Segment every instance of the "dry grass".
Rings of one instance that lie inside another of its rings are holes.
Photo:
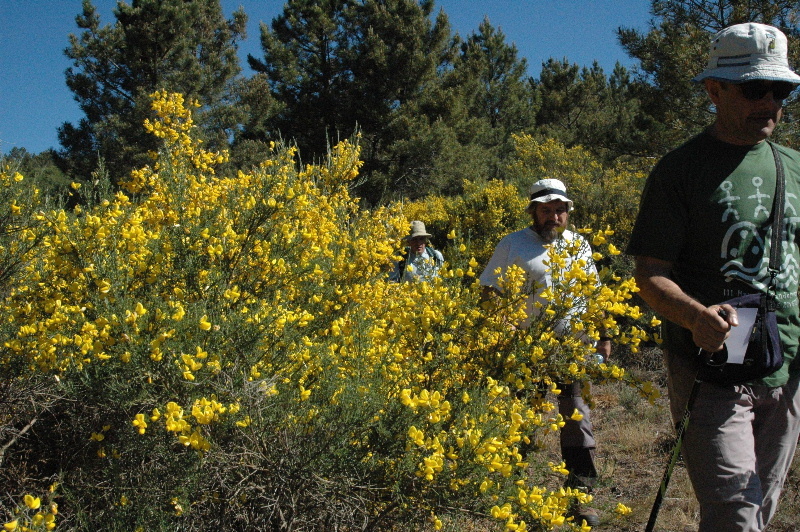
[[[593,412],[596,438],[598,442],[598,466],[601,480],[594,491],[595,505],[603,516],[603,522],[593,530],[622,531],[643,531],[648,519],[653,502],[674,442],[674,433],[670,420],[666,392],[662,389],[662,397],[655,405],[633,398],[630,391],[619,385],[607,385],[595,387],[596,407]],[[674,469],[667,494],[660,509],[656,530],[678,532],[694,530],[698,508],[683,465],[680,461]],[[631,515],[621,519],[612,516],[617,503],[622,503],[634,510]]]

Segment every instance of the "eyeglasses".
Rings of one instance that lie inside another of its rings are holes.
[[[745,83],[736,84],[744,98],[751,101],[757,101],[763,99],[770,91],[774,100],[783,100],[789,96],[795,89],[797,85],[787,82],[750,81]]]

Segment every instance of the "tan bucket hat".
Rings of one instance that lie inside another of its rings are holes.
[[[411,222],[411,230],[408,236],[405,237],[405,240],[410,240],[416,237],[423,237],[430,238],[432,235],[427,232],[424,223],[421,221],[416,220]]]

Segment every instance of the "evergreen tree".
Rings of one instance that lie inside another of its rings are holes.
[[[543,135],[556,138],[568,146],[581,143],[581,137],[587,122],[593,119],[592,115],[599,111],[601,97],[606,88],[606,80],[604,72],[596,61],[591,68],[583,67],[568,62],[566,58],[560,61],[550,58],[543,64],[539,80],[534,84],[541,101],[541,106],[537,115],[537,123]]]
[[[477,83],[470,88],[474,91],[471,99],[470,113],[474,116],[487,118],[490,122],[491,127],[502,131],[505,140],[513,133],[519,132],[531,127],[534,123],[536,110],[532,104],[526,60],[518,57],[518,51],[515,45],[506,43],[504,33],[491,25],[487,17],[480,25],[477,32],[470,35],[461,47],[461,60],[456,68],[463,72],[468,72],[470,80]]]
[[[470,115],[469,100],[465,95],[465,86],[452,75],[445,75],[437,81],[425,87],[419,97],[406,103],[398,112],[390,125],[394,140],[387,148],[387,165],[373,177],[374,184],[385,186],[383,194],[387,199],[420,198],[430,194],[452,195],[462,192],[464,180],[483,180],[489,177],[500,163],[489,142],[493,135],[488,119]]]
[[[386,181],[387,169],[395,163],[386,150],[396,140],[394,123],[400,110],[438,82],[438,72],[446,68],[454,53],[447,18],[442,11],[432,22],[433,0],[290,0],[270,26],[261,25],[262,59],[247,57],[251,68],[266,77],[272,96],[281,105],[275,116],[252,120],[239,137],[247,139],[264,139],[265,134],[272,132],[297,143],[305,158],[317,158],[325,153],[329,144],[359,129],[362,134],[365,182],[359,191],[374,203],[403,183]]]
[[[393,123],[395,140],[389,148],[393,164],[387,169],[388,181],[394,184],[400,183],[407,197],[421,197],[428,193],[455,194],[463,192],[464,180],[477,181],[502,178],[508,159],[514,152],[511,134],[528,131],[534,124],[536,104],[532,99],[525,60],[518,58],[516,47],[505,42],[505,35],[484,19],[477,31],[463,40],[457,35],[452,39],[460,52],[450,68],[441,72],[437,81],[426,85],[420,96],[410,101],[398,110],[398,118]]]
[[[261,23],[261,42],[264,60],[248,55],[248,64],[257,74],[253,81],[263,87],[266,82],[272,96],[281,103],[282,110],[269,122],[254,116],[242,134],[242,138],[258,138],[262,135],[276,131],[299,144],[302,153],[313,151],[321,155],[327,147],[326,133],[331,129],[335,134],[342,125],[341,118],[344,114],[338,99],[346,96],[344,90],[351,75],[340,57],[341,52],[349,46],[344,19],[350,0],[290,0],[284,7],[284,11],[272,21],[271,27]],[[259,92],[250,90],[245,100],[249,101]],[[349,124],[345,134],[350,134],[354,128]]]
[[[144,161],[145,154],[154,147],[153,137],[142,130],[142,122],[149,114],[150,94],[160,89],[178,92],[199,101],[203,108],[199,121],[210,147],[224,147],[236,124],[241,121],[235,106],[230,105],[231,82],[240,71],[236,50],[238,38],[245,36],[246,15],[239,9],[230,21],[224,18],[219,0],[134,0],[130,5],[120,1],[114,11],[116,23],[100,27],[99,16],[90,0],[84,0],[82,14],[76,17],[77,26],[84,31],[78,36],[70,34],[70,46],[64,52],[74,63],[66,72],[66,82],[85,115],[78,124],[64,123],[59,129],[61,165],[71,176],[87,178],[102,159],[111,176],[118,177]]]
[[[462,46],[460,60],[456,65],[456,74],[463,74],[461,81],[467,94],[468,112],[471,118],[487,120],[489,131],[480,141],[495,152],[495,157],[502,163],[493,169],[491,178],[498,178],[506,160],[514,151],[511,135],[532,131],[535,126],[536,113],[540,104],[531,88],[531,81],[527,73],[527,60],[518,57],[518,51],[515,45],[507,44],[503,32],[493,27],[488,19],[484,19],[477,32],[470,35]]]
[[[647,154],[647,135],[653,127],[647,115],[642,111],[635,87],[626,68],[617,63],[611,75],[607,77],[597,61],[590,67],[580,67],[564,59],[560,61],[551,58],[543,64],[540,79],[533,84],[541,104],[537,117],[540,136],[555,138],[568,147],[580,145],[605,160],[611,160],[624,156]]]

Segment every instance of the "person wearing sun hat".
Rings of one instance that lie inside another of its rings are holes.
[[[514,264],[527,274],[526,320],[514,326],[526,329],[551,302],[543,296],[545,289],[553,286],[548,260],[548,247],[553,246],[561,247],[566,243],[577,243],[577,254],[568,258],[564,271],[569,270],[574,261],[581,261],[586,272],[591,275],[597,275],[590,247],[581,236],[567,229],[569,214],[573,207],[573,201],[568,195],[565,185],[559,179],[543,179],[531,184],[526,211],[533,221],[529,227],[509,234],[500,240],[479,279],[484,291],[484,298],[492,298],[503,291],[499,282],[507,269]],[[558,396],[559,411],[566,423],[560,432],[561,453],[568,471],[567,487],[591,489],[598,475],[595,463],[595,442],[589,407],[583,399],[582,382],[557,384],[561,392]],[[597,511],[584,505],[573,504],[569,512],[579,526],[584,520],[590,526],[597,526],[600,520]],[[611,353],[610,338],[602,338],[595,346],[599,360],[605,360]],[[564,318],[555,326],[557,334],[568,334],[571,328],[570,318]],[[576,409],[581,415],[580,421],[572,418]],[[581,338],[589,343],[589,338]]]
[[[407,246],[404,252],[404,257],[395,264],[395,268],[390,275],[389,280],[396,282],[419,281],[429,281],[436,277],[444,261],[443,255],[429,245],[429,239],[433,236],[426,231],[426,227],[422,221],[415,220],[411,222],[411,228],[409,234],[403,239]]]
[[[635,277],[641,296],[663,319],[663,346],[672,418],[677,422],[691,405],[691,413],[682,444],[683,457],[700,509],[699,531],[763,531],[774,516],[782,487],[793,458],[800,431],[800,360],[797,356],[800,325],[797,294],[800,257],[797,244],[800,239],[800,153],[767,141],[781,119],[784,101],[800,83],[800,77],[789,67],[786,36],[776,27],[750,22],[727,27],[712,37],[706,68],[692,79],[703,86],[717,113],[711,126],[661,159],[647,178],[627,252],[636,258]],[[768,377],[742,384],[695,383],[701,363],[698,354],[701,349],[712,353],[722,350],[732,328],[740,324],[737,310],[722,302],[742,294],[763,293],[774,289],[784,366]],[[772,208],[780,163],[785,177],[784,211],[779,271],[769,271]]]
[[[581,236],[567,229],[569,213],[573,208],[573,201],[568,197],[565,186],[559,179],[543,179],[531,184],[526,211],[531,217],[533,223],[526,228],[507,235],[499,241],[490,260],[480,278],[481,285],[485,288],[485,293],[489,294],[493,291],[500,291],[499,278],[511,264],[516,264],[528,273],[530,286],[537,284],[534,297],[528,298],[526,309],[527,319],[518,325],[524,328],[529,326],[533,318],[538,314],[537,303],[544,304],[548,303],[540,295],[544,288],[550,286],[551,282],[548,269],[545,263],[547,259],[547,246],[561,239],[570,242],[576,240],[580,242],[580,254],[576,258],[585,260],[594,270],[590,249]]]

